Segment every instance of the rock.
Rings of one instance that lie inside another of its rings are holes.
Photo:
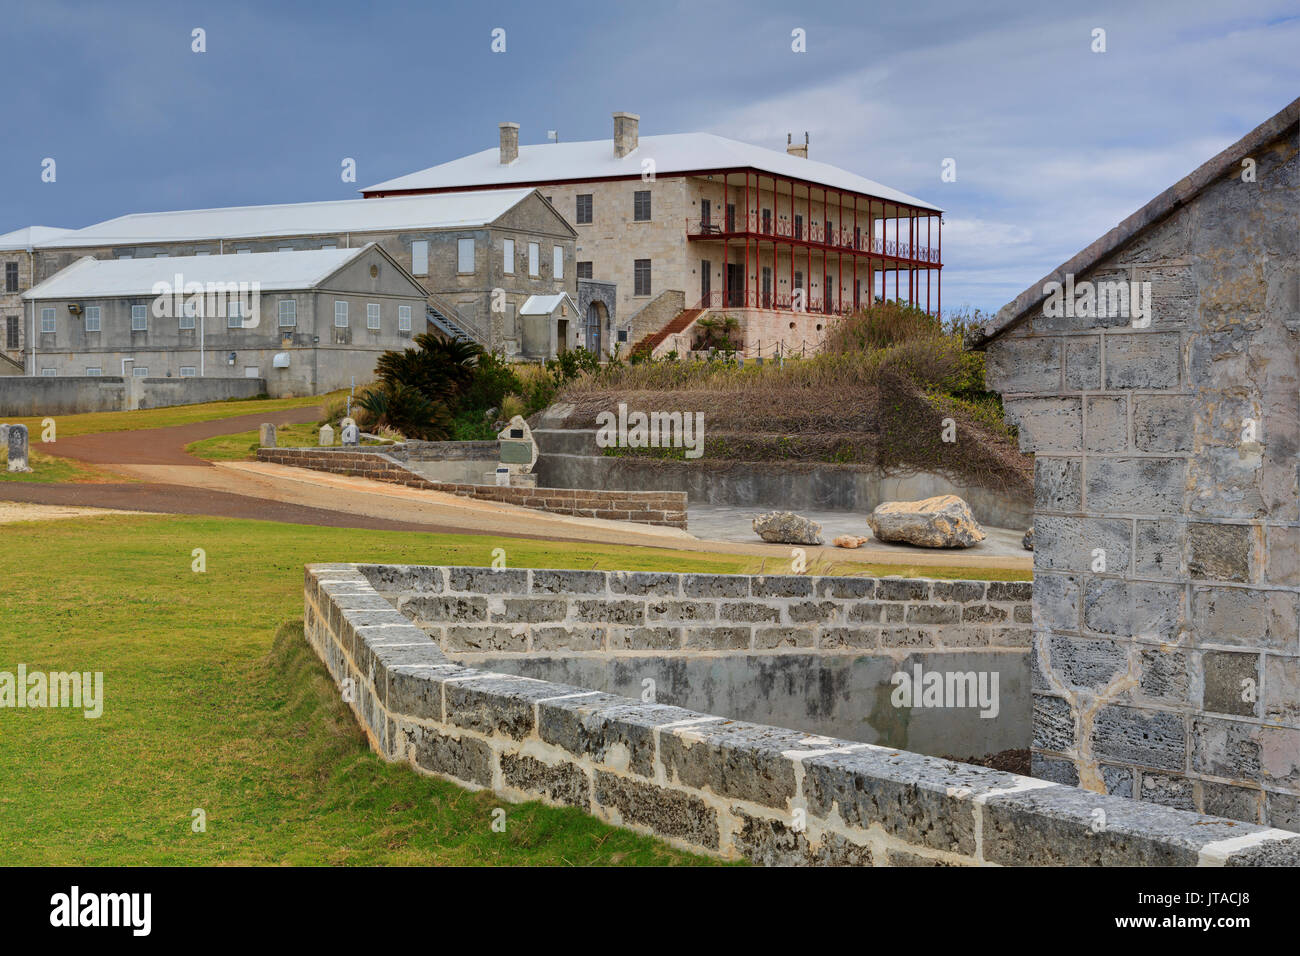
[[[817,545],[823,544],[821,524],[788,511],[775,511],[758,515],[753,519],[752,528],[765,541],[775,543]]]
[[[1034,549],[1034,531],[1032,525],[1026,532],[1022,539],[1022,546],[1024,549],[1032,552]]]
[[[837,547],[849,549],[857,549],[869,539],[865,536],[845,535],[841,535],[832,540],[832,544]]]
[[[900,542],[923,547],[939,548],[970,547],[985,539],[985,534],[974,518],[967,503],[956,495],[942,495],[914,502],[886,502],[878,505],[866,520],[877,540],[889,542]]]

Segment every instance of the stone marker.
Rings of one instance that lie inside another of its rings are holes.
[[[26,425],[9,425],[7,431],[8,472],[32,472],[29,463],[29,454],[28,431]]]
[[[1032,552],[1034,549],[1034,531],[1032,525],[1026,532],[1022,539],[1022,546],[1024,549]]]
[[[359,430],[354,420],[346,417],[342,422],[341,443],[345,446],[359,446],[360,441]]]
[[[9,426],[5,424],[0,424],[0,448],[7,448]]]
[[[520,416],[516,415],[498,435],[499,463],[495,470],[486,474],[487,483],[502,484],[517,487],[536,487],[537,478],[531,472],[540,454],[528,423]],[[504,471],[504,481],[501,476]]]
[[[752,523],[753,530],[765,541],[774,543],[819,545],[823,543],[821,524],[788,511],[774,511],[755,516]]]
[[[970,547],[984,540],[985,534],[974,518],[970,508],[964,500],[954,495],[942,495],[914,502],[888,502],[878,505],[866,520],[877,540],[888,542],[901,542],[923,547],[939,548]]]
[[[334,430],[329,424],[322,426],[319,432],[319,447],[331,447],[334,443]]]
[[[276,447],[276,425],[269,423],[264,423],[260,426],[259,435],[259,442],[261,447],[268,447],[272,448]]]

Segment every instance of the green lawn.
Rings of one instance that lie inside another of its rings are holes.
[[[236,434],[212,437],[188,444],[185,449],[188,454],[207,460],[255,460],[260,438],[257,429]],[[276,439],[278,447],[319,447],[319,425],[314,423],[278,426]],[[341,447],[339,429],[335,429],[335,447]],[[364,440],[362,445],[375,445],[380,443]]]
[[[262,412],[321,405],[330,399],[347,394],[345,389],[322,396],[276,399],[228,401],[121,412],[104,412],[51,416],[55,421],[58,437],[70,437],[83,434],[162,428]],[[7,424],[27,424],[33,444],[40,439],[44,418],[40,417],[6,419]]]
[[[32,449],[29,454],[29,462],[32,472],[8,472],[7,467],[8,457],[6,449],[0,449],[0,482],[26,482],[45,483],[68,482],[121,481],[131,480],[106,473],[91,466],[67,459],[49,456]]]
[[[372,754],[302,634],[302,565],[313,562],[352,561],[488,564],[494,547],[504,547],[511,566],[742,571],[745,558],[496,538],[340,529],[191,517],[102,517],[0,527],[0,669],[103,671],[105,688],[104,716],[91,721],[70,710],[0,708],[0,864],[602,864],[670,864],[706,862],[651,839],[605,826],[578,811],[533,804],[513,806],[383,762]],[[506,833],[492,832],[489,815],[499,805],[508,810]],[[194,548],[206,550],[207,573],[191,571]],[[207,831],[191,832],[192,810],[206,811]]]

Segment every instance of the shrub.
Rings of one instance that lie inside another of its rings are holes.
[[[370,427],[379,426],[393,429],[411,438],[432,441],[449,439],[452,431],[452,416],[444,403],[430,399],[418,389],[405,384],[385,382],[357,396],[356,406],[366,414]]]

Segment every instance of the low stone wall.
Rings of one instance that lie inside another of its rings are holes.
[[[260,448],[257,453],[258,460],[345,475],[353,475],[472,498],[516,505],[559,514],[686,528],[686,499],[683,493],[515,487],[429,480],[401,462],[402,446],[382,446],[384,450],[360,448]]]
[[[1023,530],[1033,523],[1033,503],[1026,494],[1023,499],[995,488],[978,486],[933,473],[887,474],[866,466],[803,462],[728,462],[704,459],[689,461],[603,455],[595,443],[595,430],[537,428],[532,431],[541,452],[535,471],[548,486],[566,488],[579,483],[609,488],[652,488],[685,492],[691,502],[771,509],[853,511],[867,513],[886,500],[913,500],[953,493],[967,501],[980,524]]]
[[[373,748],[386,759],[513,801],[534,800],[578,807],[612,824],[659,836],[677,845],[727,858],[744,857],[767,864],[914,865],[1062,864],[1075,865],[1300,865],[1300,836],[900,751],[703,714],[663,704],[645,703],[586,689],[465,667],[448,659],[431,636],[407,620],[371,583],[372,579],[401,590],[412,575],[433,577],[457,569],[309,565],[305,577],[305,633],[356,713]]]
[[[0,417],[34,417],[153,408],[255,397],[266,392],[266,380],[237,377],[135,378],[116,376],[63,376],[9,377],[0,377]]]

